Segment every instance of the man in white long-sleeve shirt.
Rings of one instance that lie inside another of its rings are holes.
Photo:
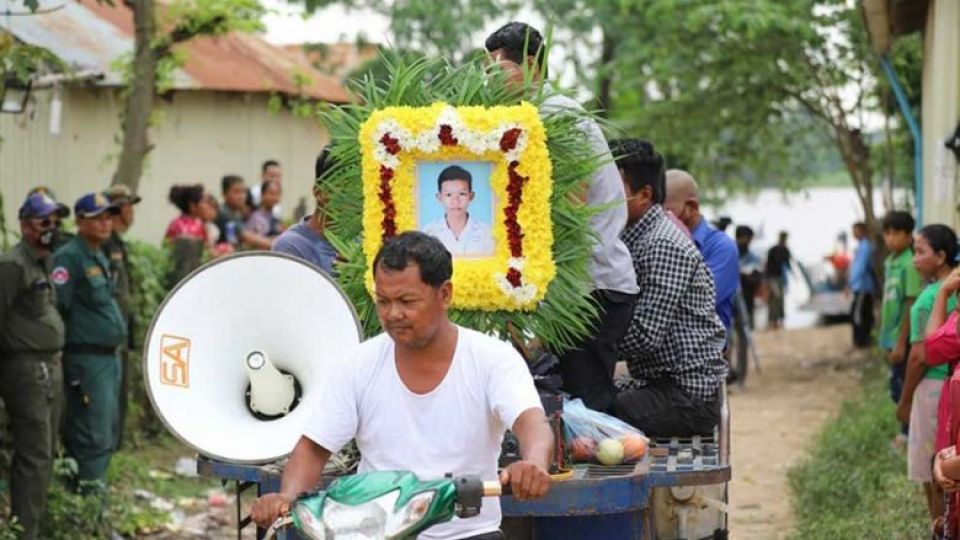
[[[603,164],[589,179],[583,203],[604,209],[594,215],[590,222],[597,239],[591,258],[590,273],[593,283],[592,296],[599,307],[599,315],[587,337],[577,346],[559,357],[564,390],[582,399],[589,408],[606,412],[611,411],[616,390],[613,381],[614,368],[619,356],[618,345],[627,328],[638,289],[629,251],[619,236],[627,224],[626,202],[621,179],[605,138],[596,122],[586,117],[583,109],[575,100],[558,93],[551,93],[542,103],[540,109],[542,115],[568,114],[582,117],[578,124],[587,145],[599,156]],[[520,88],[529,79],[534,86],[545,84],[546,73],[544,43],[539,31],[522,22],[510,22],[486,38],[485,47],[491,58],[504,72],[507,84]]]

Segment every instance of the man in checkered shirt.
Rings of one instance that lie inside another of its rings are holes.
[[[623,181],[628,200],[628,224],[621,237],[631,253],[640,291],[628,329],[620,345],[621,357],[626,360],[631,377],[615,400],[614,409],[617,416],[653,436],[687,436],[712,433],[720,418],[720,389],[728,368],[723,353],[725,338],[724,329],[715,311],[715,286],[710,270],[693,242],[669,217],[661,205],[664,197],[664,161],[649,142],[628,138],[611,144]]]

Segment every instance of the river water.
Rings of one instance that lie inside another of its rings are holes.
[[[727,229],[732,236],[735,225],[749,225],[757,234],[751,248],[762,258],[776,241],[780,231],[789,232],[788,245],[796,260],[811,268],[821,265],[824,257],[836,250],[838,235],[843,232],[849,233],[852,223],[863,219],[863,210],[853,188],[817,187],[793,193],[785,193],[776,189],[764,189],[754,194],[734,197],[719,205],[702,208],[708,219],[714,220],[719,216],[729,216],[735,224]],[[799,306],[809,299],[810,291],[800,275],[795,272],[790,281],[787,300],[787,328],[807,327],[815,324],[817,317],[812,313],[800,311]],[[875,210],[879,216],[885,212],[879,193],[875,202]],[[764,313],[757,313],[757,327],[763,328],[766,322]],[[851,237],[849,247],[851,253],[855,246]]]

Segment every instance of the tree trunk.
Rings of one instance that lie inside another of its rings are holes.
[[[609,112],[612,108],[612,99],[611,94],[613,82],[613,72],[612,65],[615,57],[616,41],[609,30],[604,30],[602,40],[602,49],[598,74],[599,78],[598,91],[596,98],[598,113],[601,117],[605,118],[609,117]]]
[[[887,253],[883,240],[882,232],[875,211],[874,202],[873,171],[870,160],[870,148],[865,144],[863,133],[857,129],[850,129],[845,126],[834,126],[834,134],[838,149],[850,176],[854,187],[864,212],[864,220],[874,247],[873,251],[872,264],[879,288],[884,278],[884,263]]]
[[[123,184],[129,187],[131,191],[137,192],[146,156],[153,148],[148,138],[148,131],[154,106],[156,73],[158,61],[157,52],[150,46],[155,33],[154,0],[124,0],[134,13],[135,36],[135,52],[132,77],[127,93],[123,118],[123,140],[121,154],[111,184]]]

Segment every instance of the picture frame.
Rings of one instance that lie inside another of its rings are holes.
[[[528,103],[510,106],[478,107],[453,107],[442,102],[425,107],[391,107],[375,110],[358,130],[362,157],[363,206],[363,249],[367,264],[366,286],[373,295],[372,261],[386,239],[408,230],[438,231],[443,225],[437,217],[441,194],[440,172],[459,167],[451,176],[472,176],[471,195],[462,193],[467,183],[464,178],[452,178],[448,185],[460,185],[460,197],[470,199],[471,215],[475,225],[490,217],[488,232],[475,233],[473,249],[452,250],[454,293],[452,303],[454,309],[497,311],[534,310],[557,273],[552,255],[553,229],[551,217],[552,171],[545,130],[536,107]],[[461,232],[471,230],[445,220],[450,237],[462,242]]]

